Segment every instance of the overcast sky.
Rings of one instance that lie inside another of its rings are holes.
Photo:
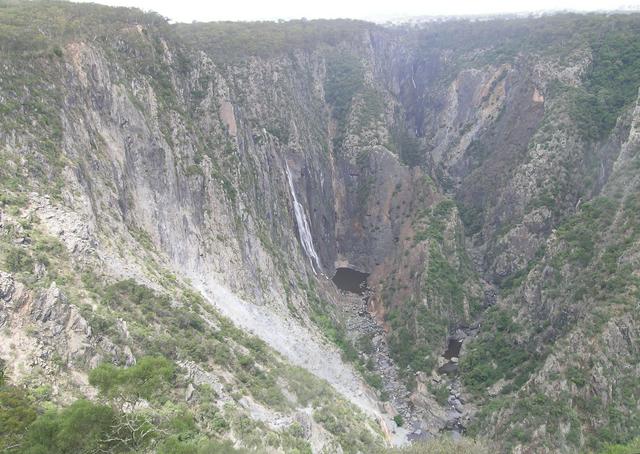
[[[135,0],[93,0],[99,3],[117,6],[134,6],[142,9],[155,11],[177,22],[228,20],[266,20],[304,18],[350,18],[382,21],[413,16],[458,15],[489,14],[549,10],[565,10],[588,11],[617,9],[631,6],[623,0],[436,0],[370,0],[366,1],[334,0]]]

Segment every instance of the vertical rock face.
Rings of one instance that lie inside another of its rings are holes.
[[[473,430],[494,436],[505,450],[595,448],[601,442],[589,433],[616,430],[625,435],[604,441],[625,441],[636,426],[622,427],[615,417],[587,418],[593,401],[637,421],[637,392],[614,393],[613,386],[636,379],[637,331],[630,301],[637,296],[637,173],[638,126],[636,58],[632,36],[638,25],[637,16],[598,18],[566,16],[511,21],[461,22],[390,28],[349,21],[294,22],[283,24],[199,24],[171,26],[153,16],[119,9],[99,26],[92,19],[108,13],[88,8],[84,26],[62,33],[51,23],[27,62],[14,38],[0,38],[0,44],[11,52],[0,87],[0,100],[20,111],[0,123],[3,189],[15,200],[28,191],[51,195],[51,202],[32,192],[22,215],[39,216],[46,231],[64,241],[81,274],[90,266],[103,268],[107,280],[131,278],[157,290],[189,285],[243,329],[252,332],[293,363],[313,372],[370,415],[379,417],[397,441],[452,425],[444,411],[455,401],[456,427],[471,416],[465,408],[480,408]],[[0,324],[20,327],[20,316],[43,325],[60,350],[92,367],[104,354],[131,366],[136,360],[131,349],[106,342],[72,306],[64,304],[55,284],[31,293],[5,273],[0,281]],[[369,273],[366,311],[357,297],[341,295],[329,280],[338,266]],[[437,373],[450,334],[465,339],[460,361],[460,375],[449,383]],[[332,439],[311,422],[303,415],[306,438]],[[544,423],[539,416],[559,408],[569,416]],[[185,361],[191,377],[210,377],[212,373]],[[567,365],[587,357],[590,348],[598,351],[589,367]],[[620,79],[610,75],[612,61],[623,61]],[[12,239],[20,224],[13,214],[11,227],[3,230]],[[407,422],[403,430],[390,420],[399,411]],[[245,399],[250,414],[269,414]],[[531,436],[521,434],[528,422],[537,428]],[[56,12],[65,18],[71,11],[58,4]],[[608,52],[599,44],[599,34],[606,34]],[[195,399],[193,385],[186,390],[187,400]],[[325,340],[325,336],[343,348],[342,354]],[[608,24],[622,32],[607,36]],[[129,337],[124,319],[118,331]],[[47,265],[37,262],[48,280]]]
[[[307,218],[304,208],[300,203],[297,198],[293,184],[291,174],[287,163],[285,164],[287,179],[293,201],[293,207],[300,241],[314,271],[317,269],[322,271],[322,265],[315,248],[313,239]]]

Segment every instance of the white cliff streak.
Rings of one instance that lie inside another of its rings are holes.
[[[316,268],[321,271],[322,269],[319,258],[315,249],[308,221],[303,207],[298,200],[294,188],[290,171],[287,163],[285,163],[288,183],[293,199],[294,205],[294,209],[300,240],[315,273]]]

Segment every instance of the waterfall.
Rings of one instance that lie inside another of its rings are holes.
[[[321,266],[320,261],[315,249],[308,221],[303,207],[298,200],[294,188],[290,171],[287,163],[285,162],[287,178],[290,190],[293,198],[295,215],[300,239],[304,250],[308,257],[314,271],[316,271],[316,265],[321,271]]]

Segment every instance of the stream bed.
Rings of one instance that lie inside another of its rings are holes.
[[[459,370],[458,362],[463,340],[451,336],[448,340],[446,349],[442,356],[448,361],[438,369],[438,373],[447,377],[449,394],[447,401],[447,419],[446,424],[443,430],[451,432],[454,437],[459,436],[464,433],[465,428],[463,424],[463,418],[465,414],[464,406],[464,402],[461,396],[461,386],[458,374]]]

